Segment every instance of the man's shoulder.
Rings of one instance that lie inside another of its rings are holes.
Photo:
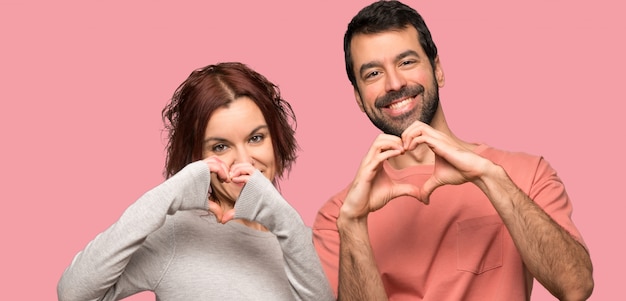
[[[480,145],[477,149],[477,153],[482,156],[492,161],[497,164],[502,165],[517,165],[528,166],[528,164],[541,161],[542,157],[539,155],[528,153],[529,152],[519,151],[506,150],[486,145]]]
[[[344,200],[349,190],[350,184],[348,184],[343,188],[331,195],[324,203],[322,208],[329,207],[340,207],[343,203]]]
[[[348,185],[342,189],[334,194],[330,196],[330,198],[325,201],[317,212],[315,222],[314,221],[315,226],[319,226],[323,224],[329,223],[329,225],[333,225],[338,217],[339,211],[348,192],[350,186]]]
[[[544,179],[553,179],[556,174],[556,172],[547,161],[542,156],[520,151],[510,151],[499,149],[492,147],[487,147],[479,154],[482,156],[501,166],[513,181],[523,190],[528,193],[529,189],[533,186],[535,182]]]

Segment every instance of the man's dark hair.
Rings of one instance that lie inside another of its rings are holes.
[[[352,85],[356,88],[356,78],[353,68],[353,64],[351,52],[351,42],[354,35],[359,34],[373,34],[393,30],[400,30],[412,25],[417,30],[419,43],[427,55],[432,66],[437,55],[437,48],[432,38],[429,30],[420,14],[414,9],[398,1],[388,1],[382,0],[373,3],[360,10],[357,15],[353,17],[344,36],[344,51],[346,72]]]

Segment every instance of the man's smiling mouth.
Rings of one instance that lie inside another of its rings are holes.
[[[396,110],[406,106],[410,104],[414,99],[413,97],[410,97],[403,100],[396,102],[393,103],[387,106],[387,108],[394,110]]]

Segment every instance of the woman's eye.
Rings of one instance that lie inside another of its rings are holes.
[[[218,153],[225,151],[227,148],[227,146],[223,144],[217,144],[213,146],[212,149],[213,152]]]
[[[261,142],[264,138],[264,136],[260,134],[256,135],[255,135],[250,138],[249,142],[253,143],[257,143]]]

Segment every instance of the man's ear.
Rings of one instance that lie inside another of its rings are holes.
[[[439,88],[442,88],[445,84],[445,77],[443,69],[438,54],[435,58],[434,63],[435,64],[434,69],[434,74]]]
[[[361,97],[359,92],[357,88],[354,88],[354,93],[357,104],[362,112],[366,112],[365,111]]]

